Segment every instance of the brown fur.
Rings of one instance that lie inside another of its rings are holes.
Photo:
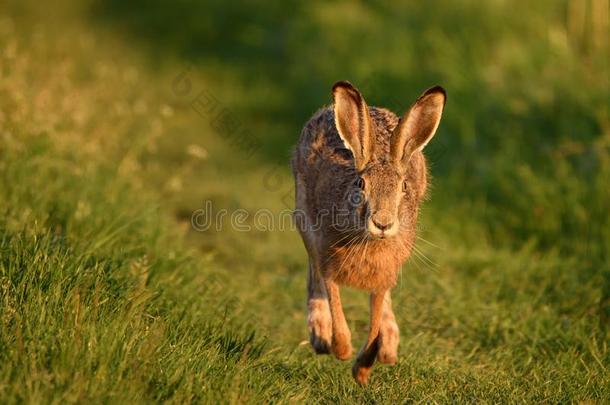
[[[400,121],[395,114],[384,108],[368,107],[357,89],[347,82],[339,82],[333,88],[335,104],[317,111],[304,127],[294,153],[292,164],[296,187],[296,222],[310,258],[308,285],[308,322],[312,344],[317,353],[333,352],[339,359],[348,359],[352,354],[351,337],[341,306],[339,284],[371,291],[371,315],[369,336],[354,365],[353,374],[359,382],[366,383],[375,358],[385,363],[395,363],[398,340],[398,329],[391,307],[390,289],[394,287],[400,267],[409,257],[415,240],[418,210],[427,188],[426,162],[421,149],[434,134],[444,106],[445,94],[441,88],[433,88],[424,93]]]

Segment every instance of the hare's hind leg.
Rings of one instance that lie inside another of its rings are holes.
[[[309,261],[308,280],[307,284],[308,292],[308,326],[311,344],[317,354],[326,354],[330,353],[332,338],[332,322],[328,296],[326,290],[324,283],[311,257]]]
[[[380,292],[372,292],[370,296],[370,322],[368,338],[366,342],[360,351],[353,366],[352,371],[353,376],[360,384],[366,384],[379,350],[380,344],[379,332],[381,327],[384,304],[385,291]]]
[[[382,363],[387,364],[394,364],[397,359],[397,350],[399,342],[399,331],[392,308],[391,295],[389,289],[385,295],[383,305],[382,319],[379,334],[379,351],[377,355],[377,360]]]

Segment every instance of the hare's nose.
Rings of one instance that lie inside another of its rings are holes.
[[[390,228],[392,228],[391,227],[393,223],[388,221],[389,222],[380,222],[374,219],[372,221],[377,228],[381,231],[384,231]]]

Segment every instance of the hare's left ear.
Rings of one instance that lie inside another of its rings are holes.
[[[424,92],[402,118],[399,124],[392,135],[391,148],[390,153],[393,161],[402,166],[407,163],[413,154],[417,151],[422,150],[434,135],[439,125],[446,99],[446,92],[441,86],[435,86]]]

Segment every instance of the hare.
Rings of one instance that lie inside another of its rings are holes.
[[[309,257],[308,281],[308,326],[311,344],[316,353],[333,353],[338,359],[347,360],[352,356],[351,334],[342,309],[339,286],[344,285],[370,291],[370,324],[367,340],[359,352],[352,368],[352,374],[359,383],[366,384],[376,358],[380,363],[394,364],[397,359],[399,331],[391,305],[390,291],[395,285],[400,267],[409,257],[415,240],[418,209],[426,193],[427,183],[427,166],[422,150],[434,135],[439,124],[446,99],[446,92],[438,85],[423,93],[401,119],[385,108],[369,107],[360,92],[347,81],[339,81],[332,88],[334,104],[318,110],[303,128],[291,162],[295,181],[295,222]]]

